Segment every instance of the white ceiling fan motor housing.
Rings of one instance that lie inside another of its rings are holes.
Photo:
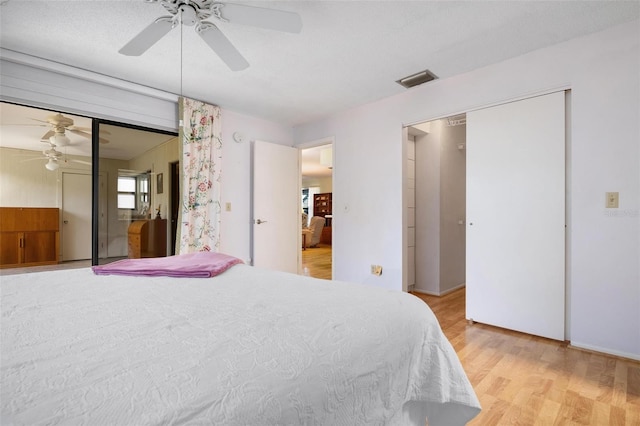
[[[182,4],[179,8],[179,16],[181,21],[183,25],[188,26],[194,26],[199,20],[195,9],[193,6],[186,4]]]

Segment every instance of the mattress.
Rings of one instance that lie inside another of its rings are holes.
[[[457,357],[427,305],[413,295],[355,284],[323,280],[238,265],[214,278],[190,278],[95,276],[90,268],[5,276],[1,279],[1,424],[174,425],[182,424],[247,425],[423,425],[428,415],[430,426],[464,424],[478,413],[481,408]]]

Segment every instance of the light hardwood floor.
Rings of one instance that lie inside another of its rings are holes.
[[[332,279],[332,250],[331,245],[322,244],[318,244],[318,246],[311,249],[311,247],[301,251],[302,255],[302,265],[303,271],[307,268],[310,277],[325,279]]]
[[[466,290],[462,289],[441,297],[413,293],[428,304],[436,315],[445,334],[455,349],[483,407],[482,411],[469,425],[640,425],[640,362],[574,349],[564,343],[476,323],[471,325],[464,319]]]

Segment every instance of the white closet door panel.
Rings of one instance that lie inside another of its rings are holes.
[[[466,315],[468,319],[563,341],[565,334],[565,131],[564,93],[559,92],[472,112],[467,115],[467,310]]]

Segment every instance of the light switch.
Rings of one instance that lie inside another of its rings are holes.
[[[231,210],[231,204],[230,202],[226,202],[225,206],[225,210],[228,212],[232,211]]]
[[[617,192],[606,192],[606,208],[618,208],[619,206],[619,193]]]

